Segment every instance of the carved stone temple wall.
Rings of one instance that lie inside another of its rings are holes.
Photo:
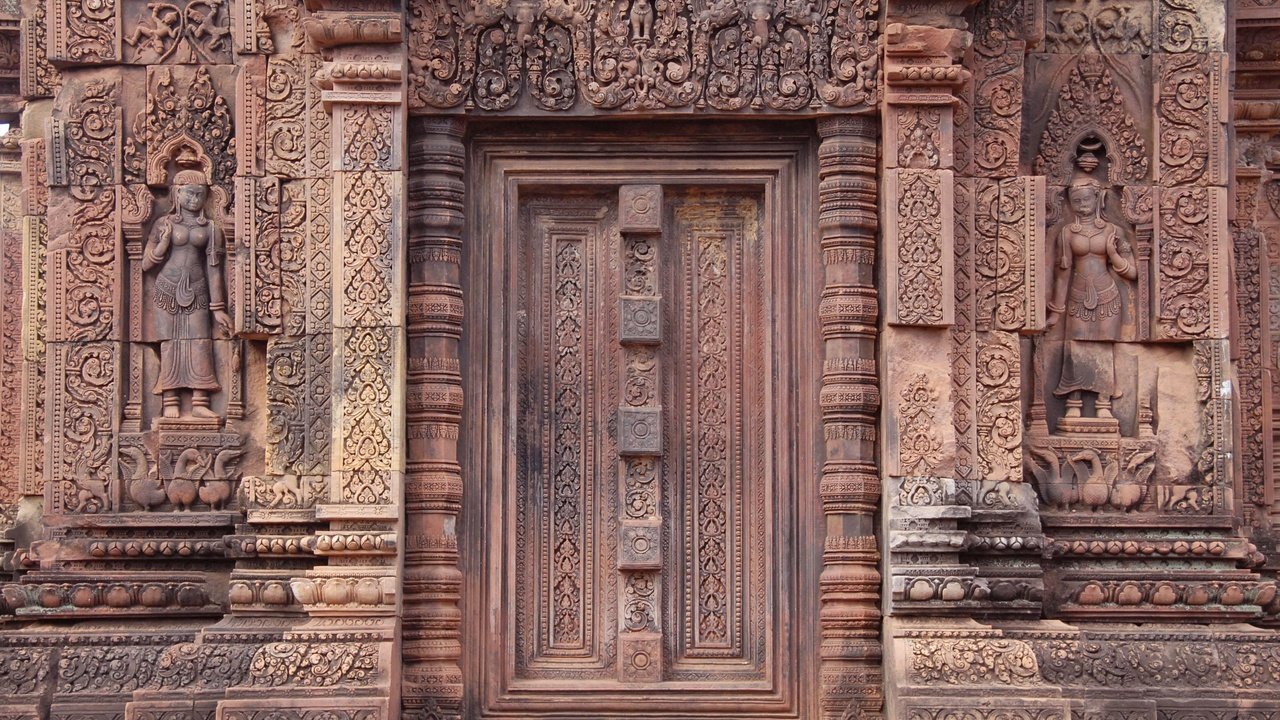
[[[818,720],[1278,720],[1280,710],[1280,5],[1275,0],[0,0],[0,290],[0,720],[433,720],[495,718],[790,718]]]

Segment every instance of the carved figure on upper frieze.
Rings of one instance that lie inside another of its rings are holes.
[[[182,11],[172,4],[160,2],[150,2],[146,7],[151,13],[150,17],[139,21],[131,34],[125,37],[125,42],[140,49],[148,49],[157,59],[167,56],[170,44],[176,42],[182,26]]]
[[[633,0],[629,13],[632,36],[633,40],[651,41],[655,14],[651,0]]]
[[[1091,175],[1098,165],[1097,156],[1085,151],[1077,160],[1077,171],[1066,192],[1069,218],[1058,234],[1053,293],[1048,303],[1047,325],[1051,328],[1063,321],[1063,355],[1060,379],[1053,394],[1066,399],[1065,419],[1081,418],[1085,393],[1095,395],[1094,418],[1113,420],[1111,402],[1122,393],[1116,384],[1113,346],[1121,337],[1125,299],[1122,287],[1137,279],[1137,266],[1126,229],[1104,218],[1103,211],[1108,193],[1107,186]]]
[[[152,337],[160,342],[160,373],[152,391],[163,395],[163,417],[173,419],[181,416],[181,392],[191,392],[191,417],[216,419],[217,415],[210,407],[210,394],[221,389],[217,376],[213,344],[214,330],[229,336],[232,323],[226,309],[226,293],[222,266],[224,247],[223,233],[205,209],[209,194],[208,180],[202,170],[184,169],[175,174],[172,192],[173,208],[170,213],[158,219],[151,229],[142,260],[143,271],[155,271],[150,301]]]
[[[200,62],[220,64],[230,62],[230,25],[226,0],[169,0],[147,2],[145,8],[126,14],[124,21],[125,32],[123,36],[125,61],[142,64],[151,64],[165,62]]]

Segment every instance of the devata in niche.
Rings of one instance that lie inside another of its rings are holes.
[[[1112,399],[1123,394],[1116,381],[1114,345],[1122,336],[1127,297],[1132,297],[1130,287],[1139,275],[1128,233],[1122,226],[1105,218],[1104,211],[1109,189],[1091,173],[1099,166],[1096,156],[1086,152],[1077,159],[1077,169],[1066,192],[1067,217],[1059,232],[1055,245],[1053,293],[1048,303],[1047,327],[1064,323],[1061,372],[1053,395],[1065,399],[1064,419],[1081,418],[1086,394],[1094,397],[1093,416],[1099,419],[1113,420]]]
[[[182,413],[182,392],[190,391],[191,417],[206,419],[219,417],[210,407],[210,394],[221,389],[217,376],[213,342],[215,327],[221,337],[229,337],[232,327],[226,308],[226,292],[222,267],[224,240],[221,230],[211,219],[206,208],[209,192],[207,177],[201,170],[185,169],[175,173],[172,193],[173,207],[170,213],[159,218],[151,228],[142,260],[143,272],[155,271],[150,300],[150,328],[153,338],[160,342],[160,370],[153,391],[163,396],[163,418],[179,418]]]

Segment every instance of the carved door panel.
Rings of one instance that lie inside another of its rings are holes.
[[[703,173],[683,177],[622,174],[584,184],[576,171],[491,184],[480,216],[502,224],[468,259],[471,295],[486,319],[467,346],[470,408],[483,407],[484,418],[472,416],[467,492],[484,495],[483,516],[469,515],[466,537],[484,549],[469,554],[468,625],[468,686],[482,690],[471,708],[474,716],[678,713],[685,717],[795,716],[807,702],[796,693],[812,653],[810,597],[816,596],[810,541],[799,541],[801,463],[797,449],[795,326],[782,318],[796,309],[786,284],[797,264],[777,235],[790,234],[776,183]],[[806,577],[814,589],[797,594]]]

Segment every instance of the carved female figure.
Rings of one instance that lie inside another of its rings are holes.
[[[1123,306],[1121,283],[1137,279],[1137,266],[1122,228],[1104,218],[1102,213],[1107,193],[1106,185],[1086,173],[1077,173],[1067,191],[1069,217],[1057,236],[1058,257],[1053,292],[1048,305],[1047,326],[1054,327],[1065,313],[1063,354],[1060,380],[1053,394],[1066,398],[1066,418],[1081,418],[1084,393],[1094,393],[1096,418],[1113,419],[1111,400],[1121,394],[1116,387],[1113,348],[1113,343],[1120,339]]]
[[[173,180],[173,210],[156,221],[151,230],[142,259],[144,272],[156,268],[151,299],[151,329],[154,338],[160,341],[160,372],[153,391],[163,395],[163,417],[176,419],[181,413],[181,391],[191,391],[191,416],[201,418],[218,417],[210,408],[210,393],[220,390],[216,372],[213,345],[213,324],[223,333],[230,335],[231,323],[224,304],[226,295],[221,264],[223,243],[222,234],[205,210],[209,189],[204,172],[189,169],[179,171]]]

